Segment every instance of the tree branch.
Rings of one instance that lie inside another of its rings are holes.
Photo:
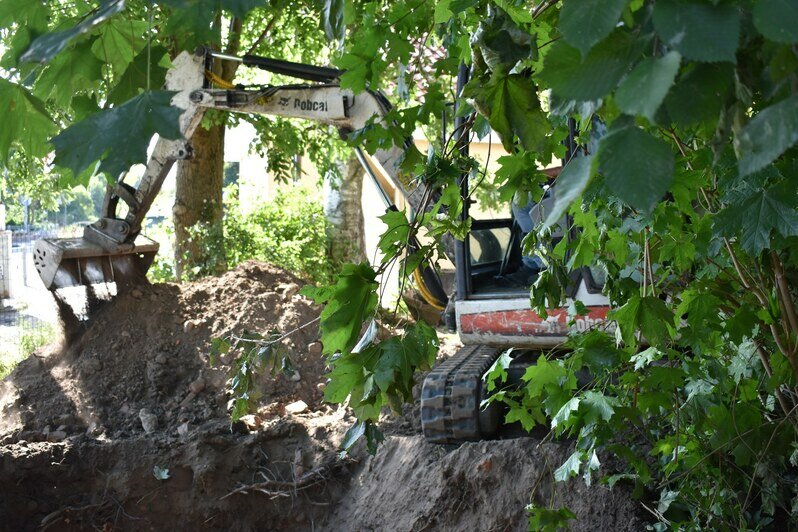
[[[785,280],[783,265],[778,254],[774,251],[771,251],[771,258],[773,265],[775,282],[777,289],[777,294],[782,305],[783,309],[786,315],[793,338],[798,338],[798,318],[796,315],[795,308],[786,279]],[[793,347],[793,354],[798,347],[798,339]]]
[[[756,347],[761,361],[768,377],[772,377],[772,370],[767,353],[763,347],[758,341],[754,340],[754,344]],[[786,398],[778,387],[776,387],[775,394],[786,417],[791,414],[792,409],[789,405]]]
[[[269,34],[271,30],[277,21],[279,17],[280,13],[276,13],[271,19],[257,38],[245,53],[245,55],[249,55],[254,53],[263,41]]]
[[[224,51],[226,54],[235,55],[239,52],[241,40],[242,29],[243,25],[241,19],[237,17],[233,17],[230,23],[230,31],[228,37],[228,41]],[[240,63],[233,61],[226,61],[221,63],[221,69],[220,73],[222,78],[226,81],[232,81]]]

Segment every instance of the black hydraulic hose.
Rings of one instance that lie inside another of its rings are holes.
[[[271,72],[310,81],[325,83],[331,82],[337,80],[342,75],[344,71],[334,68],[309,65],[282,60],[251,55],[243,55],[242,60],[244,65],[255,67]]]
[[[465,300],[470,292],[471,285],[469,257],[469,242],[467,238],[462,241],[455,240],[456,293],[457,300]],[[458,150],[466,157],[469,152],[469,141],[468,134],[464,130],[466,117],[458,115],[458,107],[456,103],[455,110],[454,130],[459,136],[458,141]],[[460,177],[461,196],[463,200],[461,219],[465,221],[468,217],[469,197],[468,173],[464,172]],[[461,95],[464,87],[468,81],[470,72],[467,65],[462,62],[458,70],[456,91],[458,99]]]

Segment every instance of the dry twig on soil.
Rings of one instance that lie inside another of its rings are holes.
[[[348,465],[356,463],[354,459],[348,457],[346,458],[339,458],[315,468],[303,474],[293,481],[271,480],[240,486],[221,498],[223,500],[235,494],[241,494],[245,495],[254,492],[259,492],[267,495],[273,498],[290,496],[296,492],[310,487],[326,481]]]

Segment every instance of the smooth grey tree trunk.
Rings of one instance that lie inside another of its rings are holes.
[[[347,262],[357,263],[367,260],[365,252],[365,239],[364,222],[361,201],[363,185],[363,169],[356,157],[352,157],[339,165],[341,177],[337,179],[329,175],[325,178],[324,187],[324,206],[325,214],[330,225],[329,235],[330,239],[329,255],[334,264],[339,264]]]

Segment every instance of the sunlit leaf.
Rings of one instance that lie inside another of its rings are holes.
[[[47,33],[34,40],[26,52],[19,59],[24,62],[35,62],[46,63],[61,51],[75,38],[90,31],[124,9],[126,0],[112,0],[103,4],[78,23],[66,30],[62,31]]]

